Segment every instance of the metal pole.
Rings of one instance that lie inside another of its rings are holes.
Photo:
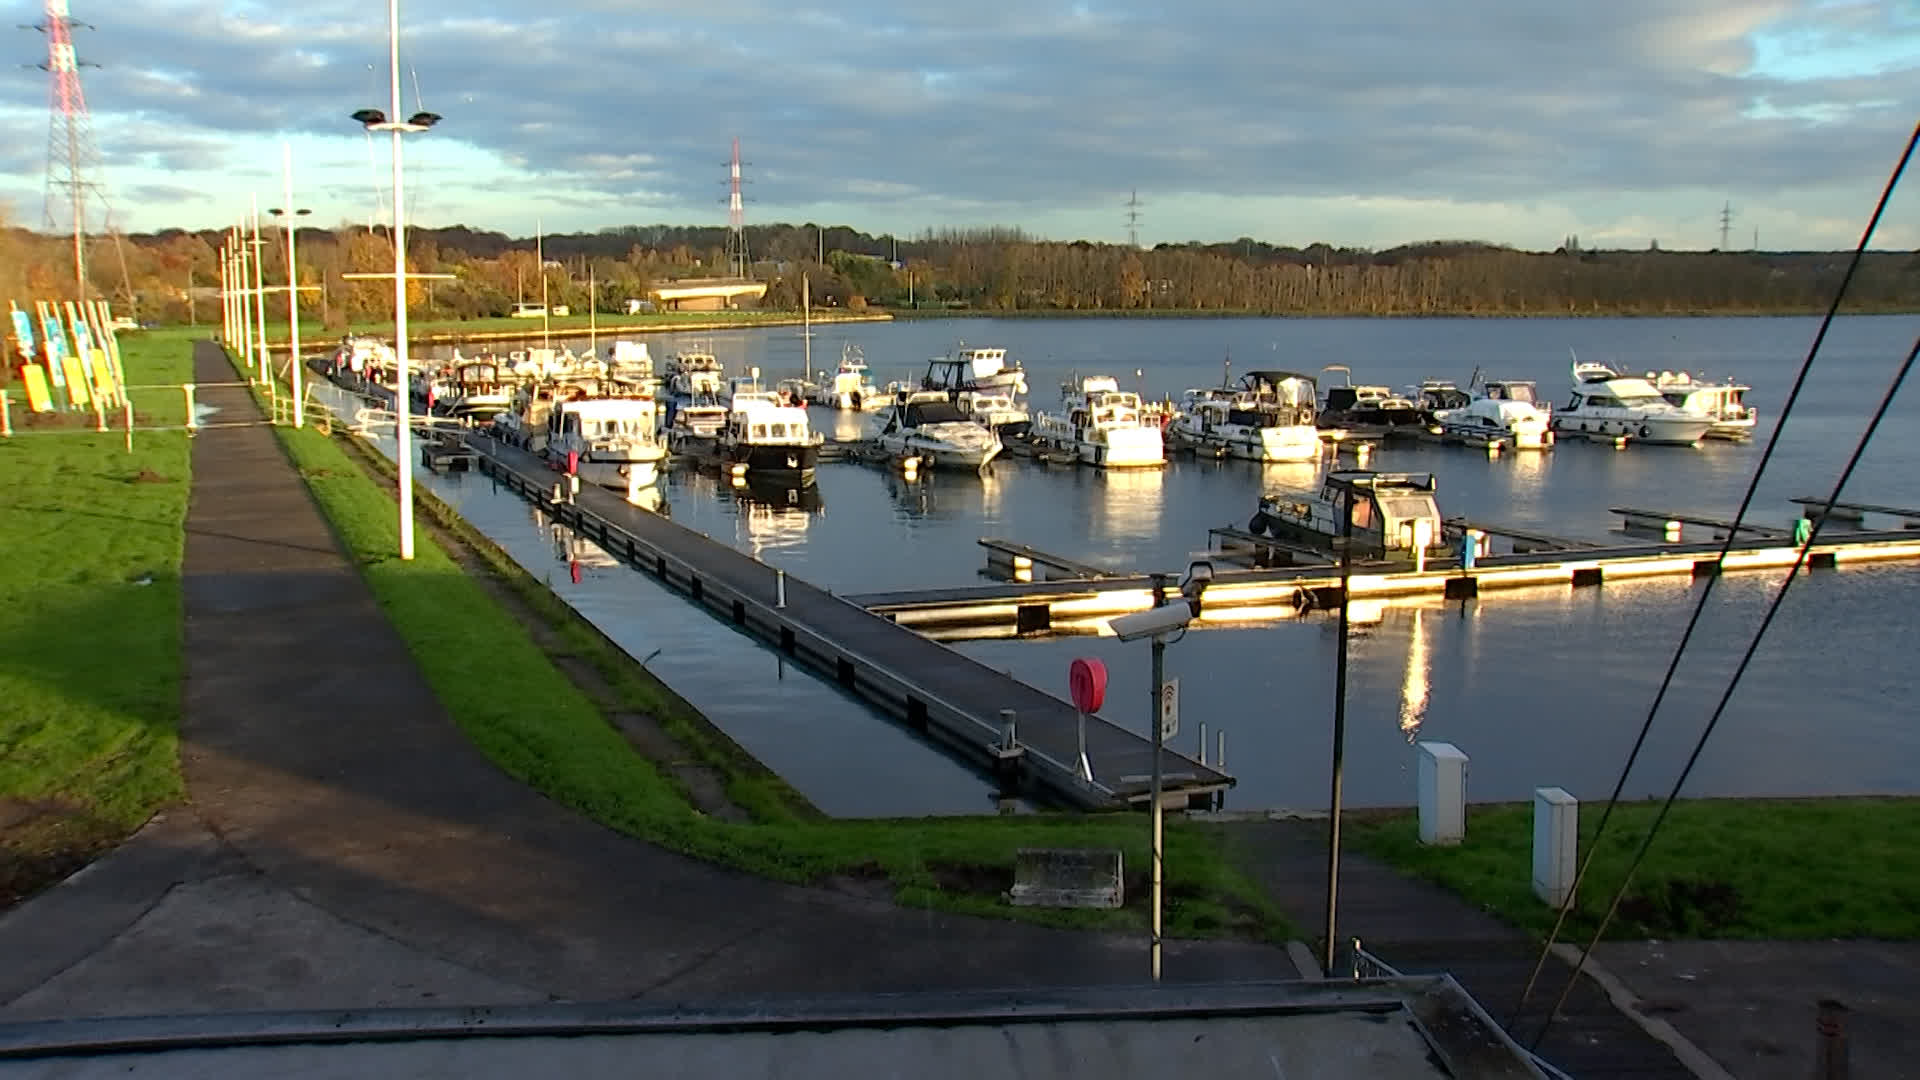
[[[784,609],[786,605],[786,575],[784,569],[776,569],[776,607]]]
[[[291,175],[291,142],[283,142],[283,205],[286,228],[287,267],[290,329],[289,361],[291,390],[293,397],[293,421],[296,428],[304,427],[297,274],[295,211],[293,203]]]
[[[811,382],[811,343],[810,320],[810,286],[808,276],[803,273],[803,340],[805,371],[804,379]]]
[[[183,383],[182,387],[185,400],[185,406],[186,416],[185,425],[190,435],[196,432],[198,427],[195,406],[195,383]]]
[[[1149,715],[1152,740],[1152,759],[1150,789],[1151,847],[1150,901],[1151,907],[1151,931],[1150,962],[1152,980],[1159,982],[1162,972],[1163,886],[1163,853],[1162,774],[1163,736],[1161,710],[1164,691],[1164,664],[1165,640],[1160,634],[1151,639],[1152,704]],[[1155,574],[1153,578],[1154,608],[1165,606],[1167,575]]]
[[[246,246],[244,228],[236,229],[236,268],[241,290],[240,295],[240,325],[236,328],[243,345],[243,352],[249,371],[249,380],[255,365],[252,304],[255,297],[248,285],[249,253]]]
[[[1814,1071],[1816,1080],[1846,1080],[1850,1073],[1850,1062],[1844,1026],[1845,1006],[1837,1000],[1823,999],[1817,1003],[1816,1030],[1816,1066]]]
[[[1345,706],[1348,664],[1349,596],[1351,577],[1351,547],[1354,492],[1348,487],[1345,496],[1341,538],[1341,593],[1338,620],[1338,636],[1330,776],[1327,890],[1325,922],[1324,968],[1329,974],[1334,971],[1337,942],[1337,906],[1345,724]]]
[[[414,558],[413,499],[413,466],[410,409],[410,370],[408,345],[402,133],[397,126],[392,131],[393,252],[394,265],[397,389],[395,393],[399,547],[399,556],[403,561]],[[397,125],[401,116],[400,74],[398,60],[398,0],[389,0],[390,46],[390,118]]]
[[[223,343],[230,339],[230,330],[231,300],[229,292],[229,279],[227,271],[227,252],[223,245],[218,255],[221,302],[222,307],[221,318],[221,339]]]
[[[260,249],[262,244],[259,227],[259,215],[257,194],[252,197],[252,209],[251,218],[253,238],[255,305],[258,335],[258,347],[256,352],[258,371],[271,388],[271,362],[268,350],[265,315],[264,260]]]

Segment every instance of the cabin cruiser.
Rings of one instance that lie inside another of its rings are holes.
[[[1350,369],[1344,365],[1327,365],[1322,373],[1337,373],[1343,376],[1342,384],[1329,386],[1316,423],[1323,429],[1338,429],[1359,436],[1413,435],[1422,430],[1428,420],[1414,402],[1384,386],[1352,384]]]
[[[890,397],[873,382],[860,347],[852,342],[843,346],[842,357],[834,374],[815,388],[810,396],[813,403],[833,409],[857,411],[875,411],[887,408],[892,404]]]
[[[1023,436],[1031,428],[1031,415],[1015,396],[1024,391],[1024,372],[1018,385],[1004,381],[982,380],[977,374],[979,367],[967,354],[1000,352],[1005,350],[964,350],[959,358],[933,358],[921,382],[921,390],[943,392],[966,418],[985,424],[997,434]],[[991,370],[993,361],[984,365]]]
[[[1247,531],[1296,541],[1314,549],[1331,552],[1338,537],[1350,534],[1354,556],[1367,559],[1420,558],[1445,551],[1443,521],[1435,500],[1435,480],[1431,474],[1383,473],[1364,470],[1333,470],[1313,489],[1263,494]],[[1351,506],[1351,533],[1343,528],[1343,508]]]
[[[1479,383],[1464,405],[1434,410],[1432,419],[1442,435],[1470,446],[1528,449],[1542,449],[1552,446],[1551,413],[1539,400],[1535,385],[1531,381],[1488,380]]]
[[[398,364],[394,348],[376,338],[362,336],[347,336],[341,342],[329,359],[329,375],[346,375],[377,381],[377,374],[392,370]]]
[[[1014,397],[1026,394],[1028,389],[1025,371],[1018,363],[1008,364],[1005,348],[972,348],[961,346],[950,357],[934,359],[929,368],[940,366],[954,369],[950,388],[998,389]]]
[[[1714,424],[1712,419],[1685,411],[1668,402],[1652,381],[1640,377],[1623,375],[1602,364],[1576,361],[1573,366],[1574,389],[1568,405],[1554,414],[1552,424],[1555,433],[1605,439],[1619,439],[1661,445],[1696,446]]]
[[[460,358],[456,352],[455,361],[444,391],[436,388],[436,401],[448,416],[477,422],[489,422],[496,416],[509,410],[514,402],[512,388],[501,379],[498,365],[490,360]]]
[[[1282,371],[1254,371],[1243,376],[1239,386],[1186,391],[1185,406],[1177,411],[1166,428],[1167,440],[1205,454],[1265,462],[1297,462],[1317,460],[1321,448],[1316,419],[1317,387],[1313,377]]]
[[[658,438],[655,399],[649,395],[628,397],[582,397],[556,402],[549,414],[545,453],[549,460],[569,467],[585,481],[625,492],[655,484],[668,451]]]
[[[1757,409],[1744,403],[1743,395],[1752,387],[1731,380],[1716,383],[1681,372],[1661,371],[1647,376],[1666,401],[1688,413],[1705,417],[1713,422],[1704,437],[1731,440],[1751,439],[1757,426]]]
[[[1079,462],[1105,468],[1156,467],[1165,464],[1162,428],[1144,421],[1139,394],[1120,390],[1116,379],[1110,376],[1088,376],[1062,385],[1062,410],[1059,414],[1041,413],[1033,419],[1028,440],[1041,447],[1068,452]]]
[[[876,443],[886,456],[900,462],[912,460],[933,468],[980,471],[1002,451],[1002,443],[989,426],[965,415],[944,391],[922,390],[904,396],[878,419]]]
[[[711,394],[696,397],[688,401],[669,400],[666,407],[668,416],[666,431],[667,446],[674,455],[713,456],[717,454],[717,441],[727,422],[728,409]]]
[[[743,474],[797,479],[803,485],[813,481],[824,436],[812,431],[806,406],[783,403],[776,393],[749,389],[743,385],[748,380],[737,380],[728,406],[727,421],[715,442],[715,449],[724,466]]]
[[[704,394],[717,395],[723,390],[724,367],[714,354],[704,349],[690,349],[677,354],[670,367],[669,389],[671,393],[683,397],[696,398]]]

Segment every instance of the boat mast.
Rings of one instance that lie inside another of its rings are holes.
[[[548,286],[543,253],[543,231],[540,221],[536,218],[536,256],[541,282],[541,309],[543,332],[543,348],[550,348],[550,334],[548,300]]]
[[[597,353],[597,292],[595,288],[593,267],[589,259],[588,267],[589,273],[589,298],[590,336],[589,355]]]
[[[811,382],[811,343],[810,320],[810,286],[808,276],[803,273],[803,332],[805,373],[804,381]]]

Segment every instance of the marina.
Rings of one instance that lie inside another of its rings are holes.
[[[1172,455],[1159,469],[1063,469],[1008,452],[978,474],[842,467],[825,451],[813,487],[688,472],[677,458],[661,481],[659,513],[875,612],[1051,696],[1065,693],[1060,673],[1075,654],[1103,656],[1120,671],[1144,665],[1123,646],[1117,655],[1106,623],[1149,604],[1148,570],[1176,568],[1204,554],[1220,569],[1189,645],[1169,650],[1170,667],[1187,669],[1190,719],[1179,748],[1220,764],[1219,735],[1232,733],[1232,807],[1313,805],[1312,782],[1273,756],[1312,755],[1325,732],[1252,724],[1243,715],[1280,669],[1310,688],[1327,677],[1312,667],[1338,599],[1338,575],[1327,550],[1243,529],[1257,493],[1310,488],[1329,467],[1355,464],[1345,448],[1316,462],[1267,464]],[[1378,640],[1362,649],[1395,670],[1395,703],[1380,702],[1372,665],[1356,671],[1356,706],[1363,728],[1389,720],[1401,750],[1364,738],[1352,795],[1361,803],[1405,803],[1405,730],[1442,730],[1479,711],[1462,705],[1487,692],[1428,673],[1433,690],[1410,706],[1413,672],[1446,653],[1445,639],[1472,625],[1474,638],[1543,662],[1529,649],[1526,612],[1559,609],[1557,595],[1635,614],[1636,625],[1665,627],[1732,517],[1727,499],[1753,455],[1737,443],[1709,441],[1696,448],[1584,445],[1495,456],[1421,440],[1390,440],[1373,447],[1368,470],[1435,472],[1444,522],[1425,568],[1355,562],[1355,632]],[[1913,555],[1898,507],[1917,501],[1904,475],[1872,455],[1853,486],[1853,505],[1895,510],[1885,521],[1855,528],[1837,513],[1814,551],[1823,582],[1877,581],[1869,610],[1884,608],[1911,577],[1898,566]],[[1550,710],[1545,730],[1582,731],[1520,763],[1516,747],[1475,737],[1477,792],[1521,796],[1544,770],[1578,789],[1594,755],[1575,748],[1609,741],[1618,727],[1579,720],[1622,707],[1631,714],[1633,679]],[[1787,566],[1795,523],[1779,511],[1818,483],[1817,448],[1791,438],[1782,442],[1784,472],[1767,484],[1725,567],[1731,572]],[[1657,648],[1658,635],[1618,636],[1610,618],[1554,626],[1569,651],[1538,672],[1541,680],[1585,651]],[[786,344],[773,335],[703,341],[727,370],[787,371]],[[911,339],[953,335],[933,326],[862,327],[856,345],[870,358],[926,355]],[[851,462],[873,430],[872,414],[815,408],[812,422]],[[1801,406],[1810,439],[1846,415],[1817,393]],[[1104,718],[1139,737],[1147,725],[1129,689]],[[1809,785],[1775,776],[1714,790],[1791,792]],[[1473,570],[1462,573],[1455,544],[1470,528],[1481,534]],[[1771,575],[1730,573],[1721,594],[1748,595]],[[1151,388],[1200,384],[1198,364],[1161,374]],[[1811,708],[1817,696],[1792,685],[1776,696],[1778,709]],[[975,752],[966,765],[993,788],[991,761]],[[1397,371],[1368,363],[1366,378],[1401,383]],[[1043,386],[1054,369],[1029,359],[1025,371]],[[1509,378],[1537,370],[1505,360],[1496,368]],[[1864,790],[1902,790],[1904,782],[1882,776]],[[1779,385],[1762,376],[1755,396],[1764,403]],[[722,626],[732,626],[731,608],[708,604]],[[910,733],[898,706],[878,710]],[[1862,790],[1836,778],[1813,790]],[[778,638],[752,631],[776,660]],[[914,374],[875,358],[874,372]],[[1842,585],[1808,584],[1810,599]],[[1873,655],[1857,647],[1839,666]],[[629,565],[615,544],[608,564]],[[1506,324],[1500,336],[1536,327]],[[838,673],[816,666],[830,687]]]

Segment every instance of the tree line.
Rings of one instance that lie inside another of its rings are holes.
[[[752,225],[746,231],[750,275],[768,283],[765,307],[799,308],[803,283],[814,304],[831,307],[1004,312],[1246,313],[1276,315],[1551,315],[1822,311],[1840,284],[1850,253],[1590,250],[1571,237],[1550,253],[1473,241],[1432,241],[1381,250],[1316,244],[1297,249],[1244,238],[1226,243],[1161,244],[1151,248],[1036,238],[1014,227],[928,230],[911,237],[864,233],[848,226]],[[465,319],[499,316],[521,301],[619,313],[664,282],[728,274],[727,233],[723,227],[654,225],[528,238],[458,226],[408,230],[409,269],[453,275],[453,280],[415,284],[408,302],[415,318]],[[88,258],[92,289],[143,319],[171,323],[217,319],[222,230],[173,230],[89,240]],[[343,274],[390,271],[393,247],[384,228],[300,228],[296,242],[303,314],[334,327],[391,316],[391,285],[347,280]],[[70,239],[0,224],[0,285],[16,300],[71,297],[75,290]],[[1875,251],[1866,258],[1849,287],[1846,311],[1920,310],[1920,253]],[[284,233],[263,228],[263,273],[270,286],[286,281]]]

